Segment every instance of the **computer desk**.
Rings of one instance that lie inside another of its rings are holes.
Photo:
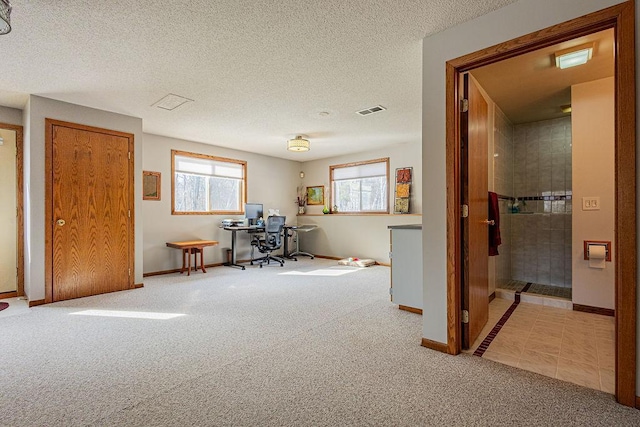
[[[245,270],[245,266],[236,263],[236,235],[237,231],[258,232],[264,231],[264,226],[254,226],[222,226],[223,230],[231,231],[232,235],[231,242],[231,262],[225,262],[223,265],[231,267],[236,267]]]

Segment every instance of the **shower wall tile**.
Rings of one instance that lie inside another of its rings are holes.
[[[533,212],[533,215],[511,215],[511,278],[516,280],[531,281],[537,283],[571,287],[571,223],[572,199],[565,200],[525,201],[522,211]],[[513,197],[550,196],[564,196],[571,195],[571,117],[562,118],[514,126],[512,131],[513,181]]]
[[[514,196],[514,170],[518,161],[525,165],[527,154],[526,144],[521,145],[520,151],[516,153],[514,142],[515,137],[514,127],[501,110],[496,105],[494,117],[494,151],[493,155],[494,177],[493,188],[496,193],[507,196]],[[509,203],[505,200],[500,200],[499,204],[502,245],[498,248],[500,255],[496,257],[496,286],[504,285],[512,279],[511,275],[514,245],[512,239],[512,227]],[[527,134],[521,132],[518,137],[523,140]]]

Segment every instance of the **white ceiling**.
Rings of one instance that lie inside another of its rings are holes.
[[[614,33],[612,28],[582,37],[567,41],[472,70],[471,73],[494,101],[514,124],[527,123],[566,116],[561,110],[560,106],[571,104],[571,86],[577,84],[614,76],[615,67],[614,46]],[[588,43],[594,43],[593,56],[586,64],[565,69],[558,69],[555,64],[555,52],[582,45]]]
[[[145,132],[303,161],[368,150],[399,143],[414,142],[421,140],[421,38],[507,5],[515,0],[146,0],[61,0],[39,1],[13,0],[12,33],[0,37],[2,64],[0,84],[0,105],[23,109],[28,93],[142,118]],[[169,113],[150,106],[170,92],[196,101]],[[296,134],[306,135],[311,142],[310,153],[288,153],[285,141]],[[388,110],[363,117],[354,112],[380,104]]]

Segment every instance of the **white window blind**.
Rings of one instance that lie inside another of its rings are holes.
[[[243,173],[244,169],[242,164],[238,163],[233,163],[200,158],[175,155],[175,170],[178,172],[192,173],[196,174],[223,177],[241,179],[243,178]]]
[[[333,172],[333,180],[342,180],[373,177],[386,176],[387,170],[387,166],[386,162],[381,162],[379,163],[372,163],[353,166],[336,168]]]

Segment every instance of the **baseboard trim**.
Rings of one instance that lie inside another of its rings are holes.
[[[406,306],[402,305],[399,305],[399,309],[402,310],[418,314],[422,315],[423,311],[422,309]]]
[[[615,310],[584,305],[577,304],[573,303],[573,310],[576,311],[585,312],[595,314],[603,315],[613,317],[615,316]]]
[[[46,304],[45,303],[45,300],[43,299],[39,300],[31,300],[28,302],[28,306],[31,307],[42,305]]]
[[[448,345],[444,343],[438,342],[424,338],[423,339],[422,337],[421,346],[437,351],[449,354],[448,347]]]
[[[13,298],[18,296],[17,293],[17,291],[11,291],[7,292],[4,292],[0,293],[0,299]]]
[[[496,294],[495,291],[489,295],[489,302],[491,302],[496,298]]]
[[[175,268],[177,269],[166,270],[153,272],[143,273],[143,277],[147,277],[161,275],[176,273],[178,273],[182,270],[179,268]],[[214,263],[212,264],[205,264],[205,268],[209,268],[218,267],[223,265],[223,263]],[[250,262],[250,260],[237,260],[239,261],[235,261],[238,263]],[[136,283],[135,287],[143,287],[141,286],[143,285],[139,286]]]
[[[345,258],[331,256],[321,255],[314,255],[316,259],[317,258],[327,259],[334,260],[340,260]]]
[[[144,284],[142,283],[137,283],[139,284],[134,284],[134,289],[136,289],[143,288],[144,286]]]
[[[635,407],[640,410],[640,396],[636,396],[636,402]]]

